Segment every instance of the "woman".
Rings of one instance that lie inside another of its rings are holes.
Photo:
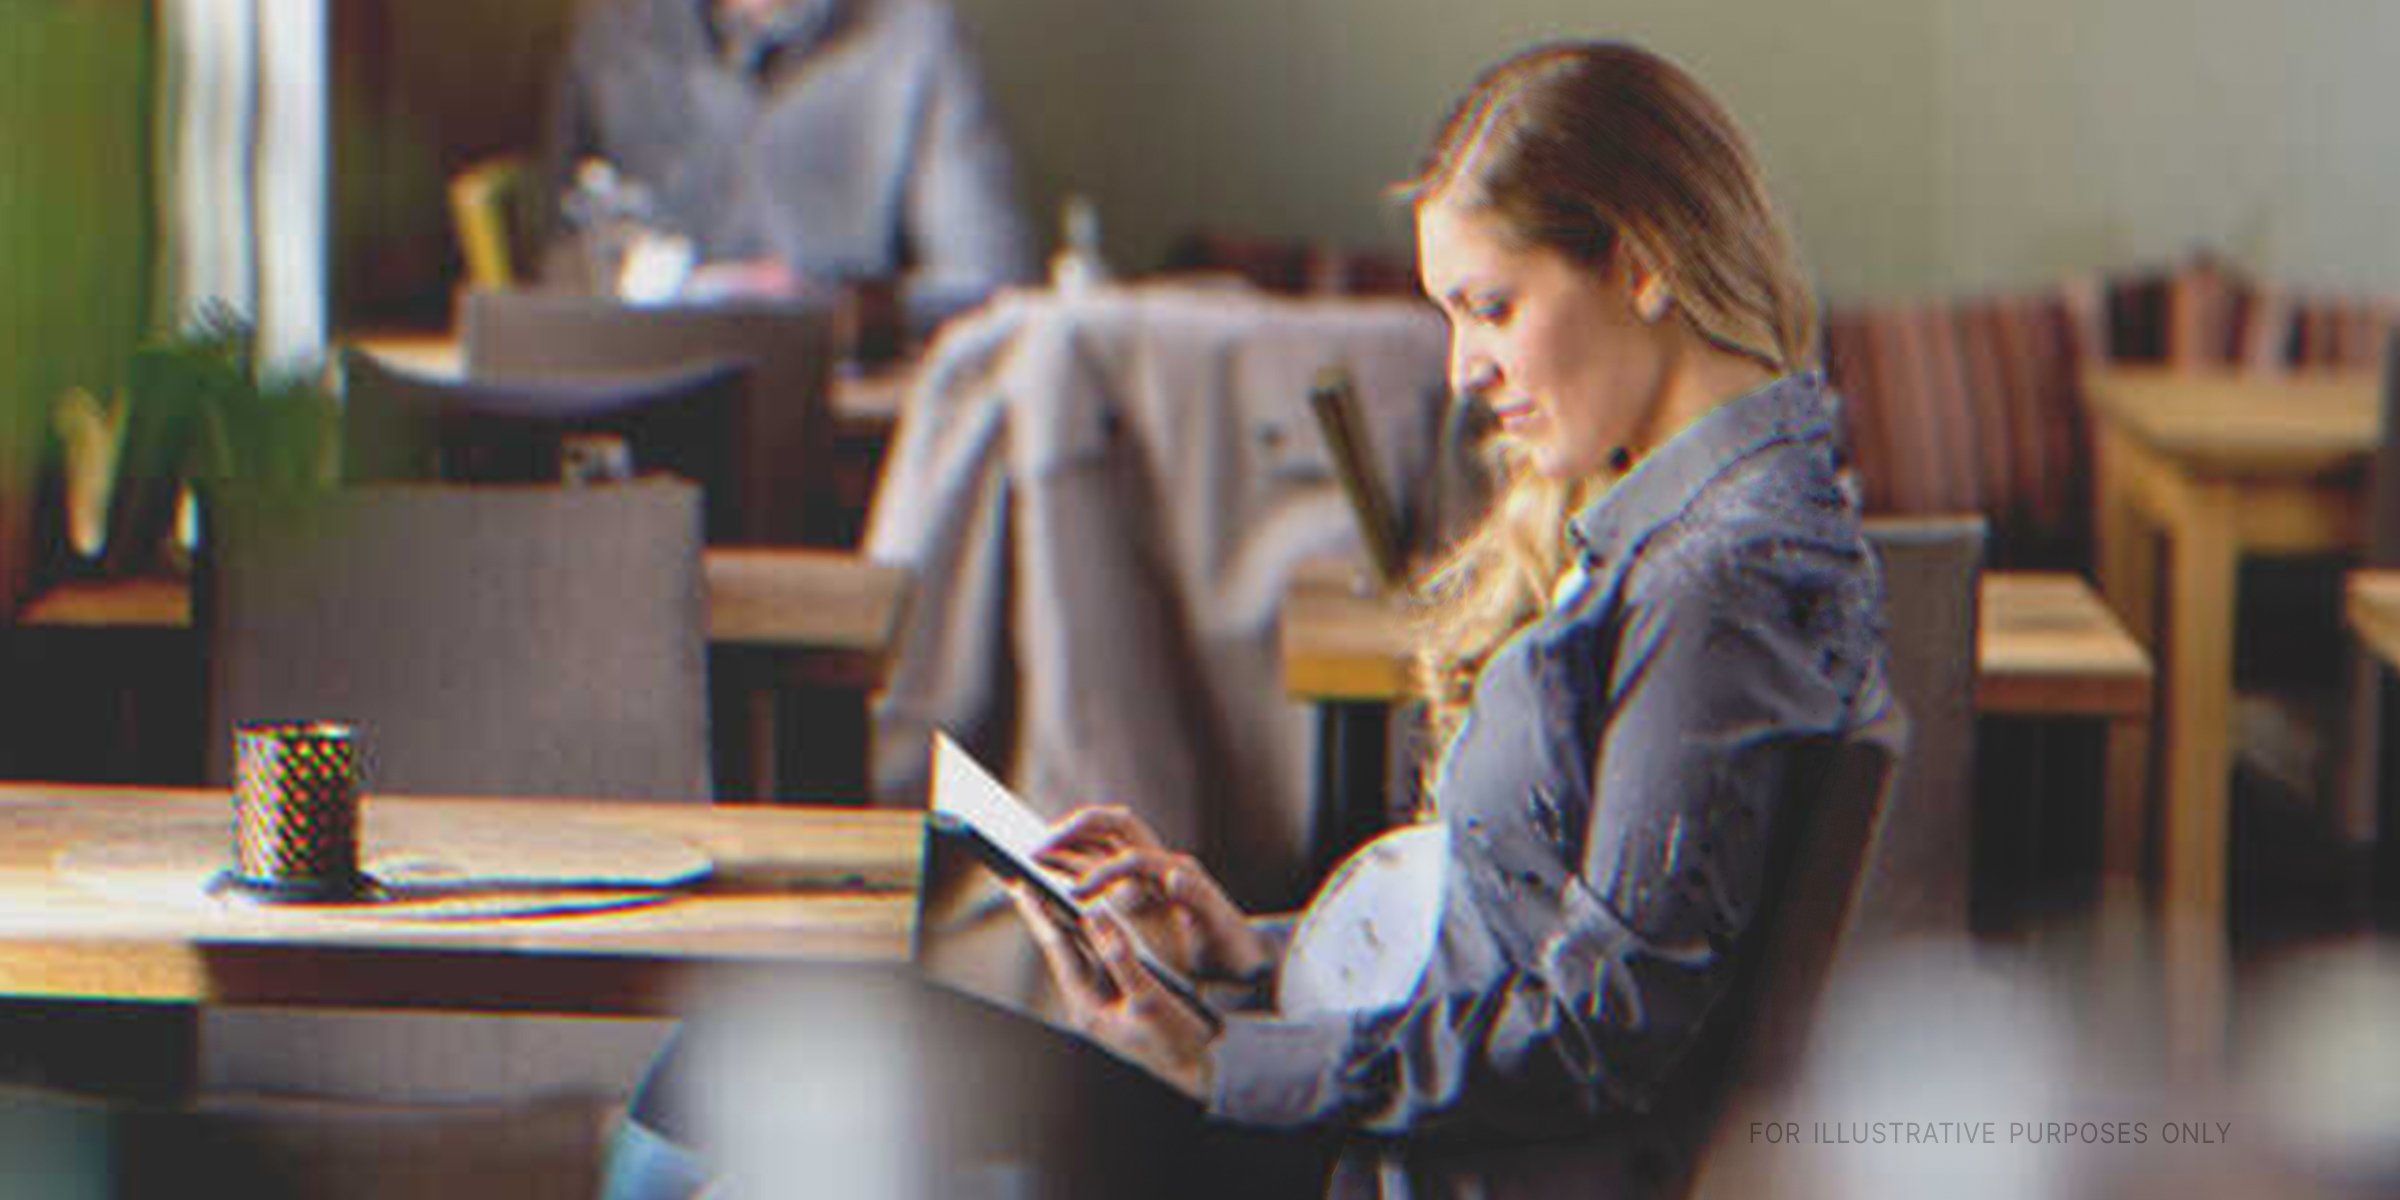
[[[1192,859],[1169,852],[1123,811],[1087,810],[1063,822],[1052,853],[1090,895],[1123,890],[1166,929],[1164,952],[1198,975],[1258,983],[1261,1014],[1234,1013],[1216,1031],[1132,963],[1126,932],[1107,916],[1089,922],[1108,969],[1097,979],[1080,970],[1054,928],[1026,905],[1081,1029],[1235,1123],[1412,1135],[1380,1146],[1382,1169],[1440,1173],[1433,1144],[1564,1134],[1577,1179],[1665,1185],[1691,1150],[1670,1114],[1696,1090],[1720,1031],[1708,1019],[1743,956],[1773,838],[1786,827],[1795,759],[1810,743],[1887,734],[1880,582],[1837,464],[1835,402],[1809,364],[1816,334],[1810,297],[1749,152],[1727,114],[1684,73],[1656,56],[1622,45],[1564,45],[1531,50],[1489,71],[1445,124],[1406,196],[1415,208],[1422,284],[1452,323],[1451,379],[1496,416],[1511,481],[1493,512],[1429,584],[1442,615],[1424,665],[1442,753],[1430,792],[1438,831],[1413,850],[1439,866],[1355,874],[1321,892],[1288,951],[1274,926],[1246,920]],[[1333,957],[1406,983],[1357,1005],[1315,994],[1301,1017],[1277,991],[1297,959]],[[1381,943],[1431,911],[1425,957],[1389,969],[1343,921],[1315,919],[1336,905],[1382,916]],[[1363,1184],[1364,1153],[1344,1164]]]
[[[1451,320],[1453,384],[1491,407],[1508,484],[1489,517],[1427,585],[1440,613],[1423,672],[1438,733],[1430,818],[1356,856],[1295,925],[1246,919],[1208,875],[1121,810],[1087,809],[1061,822],[1048,853],[1086,895],[1125,898],[1070,931],[1028,896],[1018,897],[1075,1026],[1191,1101],[1164,1110],[1218,1150],[1156,1149],[1152,1184],[1188,1183],[1187,1164],[1251,1163],[1327,1134],[1343,1146],[1334,1192],[1650,1194],[1678,1186],[1726,1023],[1710,1021],[1749,947],[1771,844],[1787,831],[1804,747],[1888,732],[1879,579],[1838,466],[1835,403],[1809,365],[1815,334],[1811,300],[1748,150],[1725,112],[1673,64],[1625,45],[1539,47],[1488,71],[1442,128],[1418,177],[1401,190],[1414,207],[1424,288]],[[1236,999],[1220,1022],[1188,1005],[1136,961],[1130,923],[1163,959]],[[1095,1070],[1069,1086],[1087,1112],[1120,1115],[1157,1087],[1123,1088]],[[1082,1044],[1060,1039],[992,1074],[1031,1079]]]

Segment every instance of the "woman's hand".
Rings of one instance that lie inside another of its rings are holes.
[[[1268,946],[1215,880],[1191,856],[1167,850],[1142,820],[1120,807],[1095,807],[1077,810],[1059,823],[1041,854],[1041,860],[1071,876],[1079,900],[1107,897],[1137,930],[1152,953],[1186,975],[1196,978],[1249,979],[1270,966]]]
[[[1136,956],[1129,933],[1113,916],[1098,912],[1070,927],[1061,923],[1072,919],[1034,894],[1029,885],[1015,881],[1008,889],[1050,968],[1069,1021],[1084,1035],[1197,1100],[1207,1101],[1211,1085],[1208,1050],[1215,1033],[1205,1018],[1162,984]]]

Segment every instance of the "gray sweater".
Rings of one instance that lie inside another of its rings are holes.
[[[1033,273],[1033,255],[1016,202],[1011,159],[951,12],[940,0],[809,0],[763,44],[719,36],[705,0],[588,0],[579,15],[557,89],[544,161],[552,214],[578,160],[597,155],[656,194],[662,224],[693,239],[704,262],[780,257],[804,278],[824,283],[904,275],[909,310],[920,315],[953,310]]]

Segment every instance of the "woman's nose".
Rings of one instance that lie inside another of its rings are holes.
[[[1473,350],[1462,342],[1454,342],[1449,369],[1450,383],[1455,393],[1463,397],[1480,398],[1496,384],[1498,374],[1496,366],[1488,356]]]

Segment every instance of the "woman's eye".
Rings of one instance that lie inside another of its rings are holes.
[[[1496,324],[1506,321],[1511,312],[1510,302],[1505,299],[1489,299],[1475,303],[1469,310],[1472,317],[1481,322]]]

